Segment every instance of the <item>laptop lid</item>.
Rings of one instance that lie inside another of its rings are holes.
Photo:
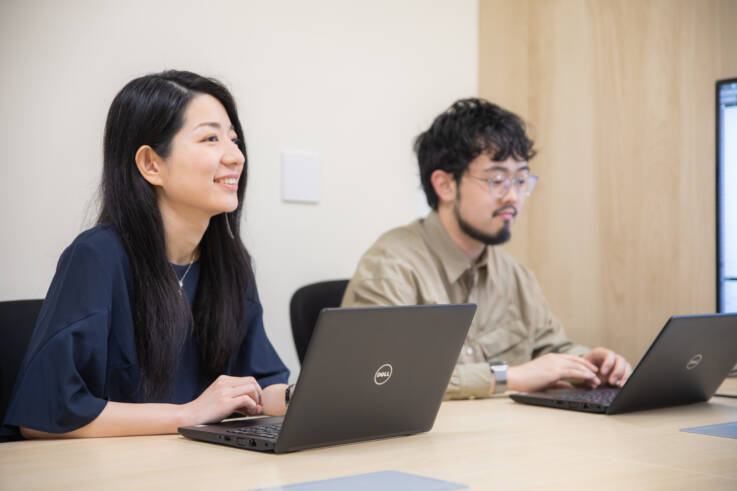
[[[324,309],[320,315],[302,366],[296,389],[275,448],[277,453],[340,443],[345,443],[428,431],[432,427],[476,309],[474,304]]]
[[[706,401],[712,396],[737,361],[737,314],[706,314],[702,315],[674,316],[669,319],[637,366],[629,379],[607,410],[608,414]]]

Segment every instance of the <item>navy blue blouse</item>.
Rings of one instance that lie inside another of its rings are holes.
[[[145,400],[139,389],[139,369],[134,335],[132,297],[133,281],[128,257],[117,234],[110,225],[99,225],[79,235],[62,254],[18,375],[4,424],[55,433],[69,432],[88,424],[98,416],[108,401],[125,402],[165,402],[179,404],[194,401],[213,381],[200,374],[196,345],[192,336],[186,342],[174,380],[170,397],[156,400]],[[287,383],[289,372],[267,338],[262,321],[262,309],[254,282],[247,291],[242,327],[246,334],[241,345],[230,358],[225,374],[236,376],[254,376],[262,387],[277,383]],[[198,263],[193,263],[183,282],[186,295],[193,304],[200,272]],[[188,266],[173,266],[178,278],[182,278]]]

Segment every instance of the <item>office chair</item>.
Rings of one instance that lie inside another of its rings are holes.
[[[6,301],[0,303],[0,424],[4,420],[5,414],[9,404],[16,377],[23,359],[43,301],[42,299]],[[0,442],[10,441],[20,439],[19,435],[8,435],[0,430]]]
[[[290,304],[290,314],[292,333],[300,364],[302,363],[318,317],[321,310],[328,307],[339,307],[349,280],[335,280],[315,283],[301,287],[293,294]]]

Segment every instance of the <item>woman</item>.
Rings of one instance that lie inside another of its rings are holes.
[[[62,254],[19,374],[4,424],[17,426],[25,437],[85,437],[173,433],[180,426],[219,421],[236,411],[248,414],[284,414],[288,372],[267,338],[248,253],[239,237],[240,216],[246,184],[246,150],[234,101],[222,84],[190,72],[169,71],[132,80],[115,98],[108,113],[104,141],[104,167],[101,187],[102,207],[97,226],[81,234]]]

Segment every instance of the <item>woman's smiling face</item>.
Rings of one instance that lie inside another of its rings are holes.
[[[163,199],[170,208],[203,212],[210,216],[233,211],[238,207],[237,189],[244,168],[245,158],[236,143],[240,136],[235,133],[225,108],[216,98],[208,94],[199,94],[190,101],[184,112],[182,126],[172,140],[169,155],[162,159],[161,176],[161,186],[157,188],[160,205]]]

